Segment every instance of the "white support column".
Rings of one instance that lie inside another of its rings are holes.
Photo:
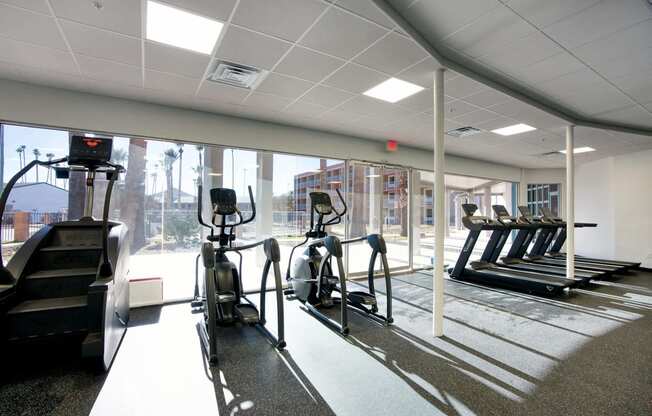
[[[434,251],[433,286],[433,335],[439,337],[443,336],[444,284],[444,244],[446,223],[445,218],[445,202],[444,165],[444,69],[440,68],[435,71],[433,88],[434,96],[434,185],[433,196],[434,210],[433,214],[434,232]]]
[[[575,268],[575,236],[574,197],[574,126],[570,125],[566,127],[566,221],[567,227],[566,254],[567,261],[566,264],[566,274],[568,278],[573,279]]]

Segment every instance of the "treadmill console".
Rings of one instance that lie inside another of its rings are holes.
[[[522,217],[529,218],[533,217],[533,216],[530,210],[527,206],[520,205],[519,207],[518,205],[518,209]]]
[[[557,216],[553,214],[552,210],[548,207],[540,207],[543,217],[555,220],[557,220],[562,219]]]
[[[469,216],[473,216],[473,215],[478,209],[477,205],[476,204],[466,203],[467,204],[462,204],[462,208],[465,214],[465,215]]]
[[[89,167],[94,168],[107,162],[110,160],[112,151],[112,138],[87,137],[79,135],[73,135],[70,140],[69,154],[68,161],[69,165]]]
[[[511,216],[507,210],[504,205],[493,205],[492,207],[496,216],[501,217],[511,217]]]

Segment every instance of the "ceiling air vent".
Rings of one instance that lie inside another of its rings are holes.
[[[481,132],[481,130],[473,127],[463,127],[459,128],[447,131],[446,134],[455,137],[465,137],[473,135]]]
[[[263,79],[267,72],[254,67],[223,61],[216,61],[213,69],[209,74],[207,79],[211,81],[226,84],[232,86],[249,89],[252,89]]]

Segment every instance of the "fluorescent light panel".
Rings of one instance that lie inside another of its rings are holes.
[[[504,136],[508,136],[536,130],[536,128],[526,124],[521,123],[513,125],[493,130],[491,132]]]
[[[147,23],[146,38],[150,40],[205,54],[211,54],[223,27],[223,23],[153,1],[149,0],[147,4]]]
[[[405,98],[422,91],[425,88],[396,78],[391,78],[364,92],[364,95],[392,103],[395,103]]]
[[[591,147],[586,146],[584,147],[577,147],[573,149],[573,153],[576,154],[591,152],[597,150]],[[565,154],[567,153],[565,149],[559,151],[560,153]]]

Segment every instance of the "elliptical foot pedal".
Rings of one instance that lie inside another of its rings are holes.
[[[248,325],[253,325],[259,323],[260,321],[258,310],[254,306],[244,304],[234,305],[234,313],[237,319],[242,323]]]
[[[376,305],[377,303],[375,296],[365,292],[358,291],[348,292],[347,296],[348,300],[353,303],[365,305]]]
[[[231,291],[226,291],[224,292],[218,292],[216,298],[216,303],[220,304],[224,303],[235,302],[236,298],[236,296],[235,292]]]

